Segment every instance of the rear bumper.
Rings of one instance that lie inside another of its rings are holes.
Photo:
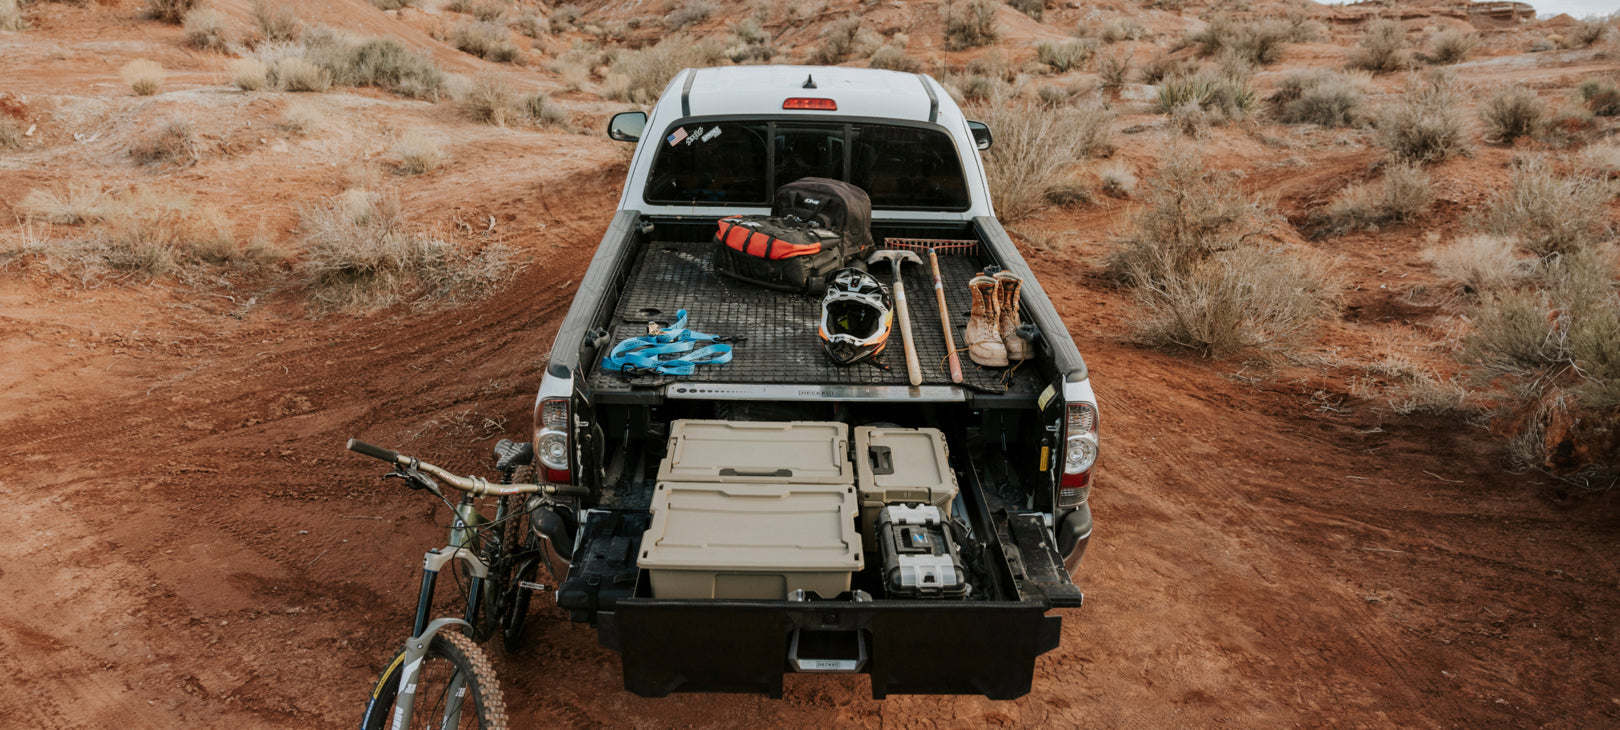
[[[750,692],[782,697],[783,675],[791,670],[790,650],[797,632],[833,633],[860,647],[864,662],[857,671],[870,675],[874,699],[893,694],[977,694],[1000,700],[1019,698],[1030,691],[1036,657],[1059,646],[1061,616],[1047,616],[1045,602],[851,601],[694,601],[635,598],[619,600],[614,611],[598,613],[600,642],[621,652],[626,689],[640,696],[661,697],[677,691]],[[819,657],[798,657],[802,666]]]
[[[1064,556],[1064,563],[1071,576],[1078,567],[1087,548],[1093,527],[1089,503],[1082,503],[1078,508],[1065,516],[1055,530],[1059,553]]]

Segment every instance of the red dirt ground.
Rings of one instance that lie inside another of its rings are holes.
[[[44,183],[90,176],[122,186],[157,177],[121,161],[121,136],[166,109],[194,108],[209,151],[201,165],[162,177],[273,232],[292,227],[298,204],[342,190],[347,165],[376,164],[393,132],[411,123],[442,134],[454,163],[401,186],[414,222],[458,232],[457,221],[497,220],[497,236],[528,260],[519,278],[485,301],[448,311],[310,317],[285,277],[202,289],[171,283],[85,285],[33,269],[0,272],[0,540],[7,600],[0,607],[0,725],[22,727],[331,727],[356,723],[370,683],[409,627],[422,551],[443,541],[444,509],[379,477],[378,464],[341,449],[348,436],[399,447],[463,473],[481,471],[496,438],[522,436],[549,343],[614,205],[624,170],[622,150],[598,138],[469,127],[442,106],[365,94],[321,95],[329,131],[311,140],[281,140],[270,126],[288,96],[217,94],[217,59],[173,50],[178,31],[133,20],[135,3],[108,3],[110,10],[45,5],[37,37],[63,40],[79,30],[155,36],[171,74],[163,101],[130,101],[116,120],[85,99],[117,93],[116,66],[149,50],[66,51],[58,71],[21,75],[22,50],[0,65],[44,120],[68,119],[109,136],[73,144],[73,125],[41,126],[53,146],[27,165],[0,168],[0,213]],[[1353,285],[1343,317],[1302,362],[1270,366],[1166,356],[1124,342],[1126,297],[1100,279],[1098,260],[1132,203],[1105,198],[1081,210],[1048,212],[1014,227],[1090,365],[1101,405],[1104,450],[1093,500],[1098,530],[1076,580],[1088,594],[1085,608],[1065,612],[1062,646],[1039,660],[1033,692],[1018,701],[904,696],[876,702],[857,676],[789,676],[784,700],[711,694],[642,699],[622,690],[617,656],[550,606],[536,606],[527,648],[511,654],[491,647],[517,727],[858,725],[871,727],[1086,726],[1600,727],[1620,725],[1620,506],[1614,493],[1578,493],[1541,474],[1507,473],[1501,439],[1452,418],[1395,415],[1351,396],[1343,372],[1385,330],[1421,339],[1451,327],[1450,318],[1412,296],[1434,280],[1417,256],[1430,229],[1450,235],[1507,167],[1514,150],[1489,148],[1435,171],[1441,198],[1433,221],[1309,243],[1338,256]],[[1379,154],[1352,133],[1291,133],[1276,147],[1227,129],[1204,144],[1214,166],[1244,170],[1241,184],[1295,218],[1367,172]],[[1147,178],[1162,137],[1115,135],[1123,158]],[[1572,77],[1614,64],[1575,56],[1556,72]],[[1300,64],[1333,65],[1338,55],[1304,48]],[[1552,85],[1554,70],[1532,66],[1515,72]],[[390,20],[369,19],[370,33],[393,32]],[[415,45],[448,53],[422,34]],[[1155,123],[1142,113],[1118,126]]]

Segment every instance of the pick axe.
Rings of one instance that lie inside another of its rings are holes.
[[[922,385],[922,374],[913,342],[909,316],[909,310],[903,284],[902,265],[908,263],[922,264],[920,257],[914,252],[902,250],[882,250],[873,254],[868,260],[868,264],[874,264],[882,261],[890,263],[893,273],[893,289],[899,315],[901,333],[906,355],[906,361],[910,384],[914,386]]]

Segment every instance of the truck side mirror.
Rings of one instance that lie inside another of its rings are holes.
[[[608,127],[608,136],[612,139],[620,141],[635,142],[639,140],[643,134],[647,119],[646,112],[636,111],[616,114],[610,119]]]
[[[974,121],[969,121],[968,124],[978,150],[986,150],[990,148],[993,142],[993,136],[988,126],[982,122]]]

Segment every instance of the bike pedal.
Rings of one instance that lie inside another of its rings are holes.
[[[543,584],[524,581],[520,581],[518,587],[532,591],[543,592],[550,590],[550,588]]]

